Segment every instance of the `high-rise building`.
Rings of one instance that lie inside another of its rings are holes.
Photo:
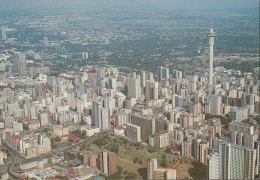
[[[220,155],[216,152],[215,152],[211,153],[211,154],[207,156],[207,178],[211,180],[216,179],[220,179],[220,168],[221,170]]]
[[[221,120],[217,118],[211,118],[213,119],[208,119],[207,122],[207,130],[210,137],[213,138],[218,134],[219,137],[221,137]]]
[[[110,119],[110,113],[109,109],[105,108],[103,108],[101,102],[93,102],[93,110],[94,124],[96,128],[101,128],[99,129],[104,130],[109,129],[111,124]]]
[[[141,139],[148,142],[150,134],[151,135],[155,135],[153,134],[159,133],[163,131],[167,130],[168,126],[168,122],[166,119],[165,121],[163,120],[155,119],[151,117],[144,115],[140,115],[137,113],[131,113],[130,118],[131,116],[130,121],[131,123],[137,125],[141,127]]]
[[[250,108],[244,107],[239,107],[233,106],[232,108],[231,106],[230,112],[230,116],[232,119],[233,120],[237,122],[240,122],[246,119],[248,119],[248,113],[249,115],[248,109]]]
[[[48,38],[46,37],[43,38],[43,43],[44,47],[48,47],[49,45]]]
[[[158,67],[157,70],[157,81],[159,81],[159,82],[164,80],[169,79],[169,68],[165,68],[161,66],[162,67]]]
[[[230,124],[231,136],[231,142],[232,144],[236,144],[244,146],[251,148],[254,148],[254,145],[257,139],[257,135],[255,134],[254,133],[254,126],[252,125],[247,124],[240,122],[233,122]]]
[[[209,114],[216,115],[221,115],[222,113],[221,107],[222,101],[221,96],[217,95],[210,95],[208,96],[209,108]]]
[[[214,41],[215,31],[214,33],[213,29],[211,24],[210,31],[208,32],[209,40],[209,86],[212,86],[213,82],[213,53],[214,45]]]
[[[126,137],[134,141],[139,141],[137,142],[141,141],[141,127],[137,125],[129,123],[127,123],[126,126]]]
[[[147,169],[147,179],[165,180],[165,179],[169,180],[172,179],[176,179],[176,171],[175,169],[167,168],[158,168],[157,165],[157,159],[155,158],[153,158],[148,160]]]
[[[6,36],[6,27],[5,26],[1,26],[2,40],[5,41],[7,37]]]
[[[104,108],[102,108],[101,111],[101,119],[102,117],[101,122],[101,126],[102,124],[101,129],[104,130],[109,129],[111,124],[110,119],[110,113],[108,109]]]
[[[93,112],[94,120],[94,124],[96,128],[101,128],[101,123],[102,125],[101,120],[102,116],[101,114],[102,110],[102,106],[101,102],[93,102]]]
[[[26,63],[25,54],[18,52],[19,53],[15,53],[13,63],[13,71],[19,73],[21,75],[25,75],[27,74],[27,70]]]
[[[208,156],[208,179],[253,179],[255,178],[257,161],[257,150],[255,149],[239,145],[231,145],[231,143],[223,141],[219,141],[219,154],[212,154]]]
[[[100,153],[100,170],[104,172],[104,174],[112,174],[116,172],[116,153],[107,151],[104,151]]]
[[[146,98],[149,100],[154,100],[158,99],[158,82],[152,81],[146,81],[145,92],[146,90]]]
[[[166,131],[166,132],[159,133],[154,135],[149,136],[149,145],[150,145],[157,148],[165,148],[171,145],[170,139],[170,135],[169,132]]]
[[[182,148],[181,155],[185,157],[192,158],[192,143],[190,142],[184,141],[182,144]]]
[[[139,99],[139,98],[141,94],[140,83],[140,79],[134,78],[132,77],[128,79],[128,98],[134,98]]]

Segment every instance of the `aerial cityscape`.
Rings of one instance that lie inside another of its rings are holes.
[[[260,179],[260,114],[259,7],[259,0],[167,0],[162,1],[150,0],[139,1],[135,0],[77,0],[73,1],[65,0],[54,1],[48,0],[1,0],[0,5],[0,164],[0,179],[73,180],[140,179]]]

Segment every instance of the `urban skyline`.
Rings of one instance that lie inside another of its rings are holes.
[[[65,0],[53,1],[11,0],[17,4],[5,1],[0,2],[0,24],[1,28],[0,47],[0,179],[41,179],[45,180],[58,179],[233,179],[256,179],[260,177],[260,150],[259,31],[259,0],[219,1],[193,0],[137,1],[104,0],[99,2],[90,0],[78,0],[74,2]]]

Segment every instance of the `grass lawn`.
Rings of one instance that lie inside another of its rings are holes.
[[[121,166],[125,170],[136,173],[138,179],[146,179],[147,171],[147,160],[150,158],[156,157],[158,161],[158,168],[162,160],[162,155],[158,155],[155,153],[150,153],[147,151],[147,147],[135,146],[133,142],[127,141],[127,142],[122,138],[117,137],[112,135],[107,135],[109,136],[105,136],[107,140],[106,144],[104,144],[100,147],[91,141],[87,143],[85,149],[89,150],[98,155],[102,150],[107,148],[113,144],[119,144],[119,151],[117,154],[117,166]],[[191,159],[187,158],[183,158],[182,164],[180,165],[181,169],[177,169],[177,178],[182,179],[186,177],[198,179],[206,179],[206,166]],[[166,156],[167,163],[167,167],[172,168],[177,161],[177,159],[173,159],[171,156]],[[136,157],[139,160],[135,163],[133,162]],[[126,176],[122,173],[122,177]]]

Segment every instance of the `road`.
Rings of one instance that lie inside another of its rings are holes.
[[[9,153],[12,154],[14,160],[14,157],[16,157],[20,158],[20,161],[17,162],[21,163],[25,163],[31,161],[38,161],[60,153],[65,151],[69,151],[78,146],[94,139],[96,137],[94,136],[90,136],[92,137],[88,137],[88,138],[73,144],[72,145],[57,149],[45,154],[43,154],[39,157],[35,157],[30,159],[27,159],[23,156],[16,150],[13,149],[4,142],[3,141],[3,145],[7,148]],[[4,167],[9,169],[8,170],[9,175],[17,179],[19,179],[19,177],[16,177],[14,173],[12,171],[12,169],[11,169],[15,162],[13,161],[10,163],[6,164],[0,167]]]

